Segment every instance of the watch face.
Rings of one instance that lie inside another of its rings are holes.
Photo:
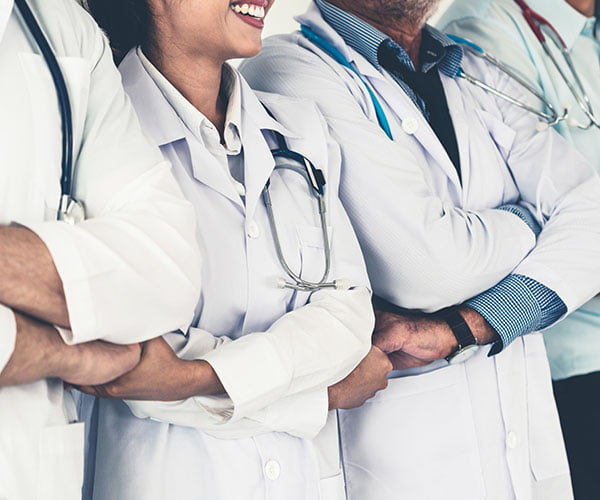
[[[457,364],[462,363],[466,361],[479,351],[480,346],[476,345],[477,344],[472,344],[461,349],[453,354],[447,358],[449,364]]]

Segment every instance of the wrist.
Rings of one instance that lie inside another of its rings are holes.
[[[207,396],[224,394],[225,390],[212,366],[206,360],[180,360],[180,366],[189,374],[183,379],[189,381],[189,396]]]

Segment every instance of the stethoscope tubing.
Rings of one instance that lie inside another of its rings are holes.
[[[19,10],[23,19],[40,50],[50,72],[56,91],[60,110],[62,133],[62,144],[61,177],[60,181],[61,189],[61,198],[65,196],[71,196],[72,192],[73,150],[72,112],[68,90],[64,77],[54,53],[36,18],[25,0],[15,0],[15,3]]]
[[[550,22],[530,7],[525,0],[514,0],[521,10],[528,25],[541,45],[546,55],[550,60],[560,75],[581,110],[589,121],[586,125],[581,124],[573,120],[569,121],[569,125],[584,130],[590,129],[593,126],[600,128],[600,119],[596,118],[591,102],[570,54],[569,49],[562,37]],[[572,75],[573,81],[569,77],[559,63],[549,46],[548,39],[544,33],[544,29],[547,29],[547,34],[560,51],[571,75]],[[596,5],[595,12],[598,13],[598,5]]]

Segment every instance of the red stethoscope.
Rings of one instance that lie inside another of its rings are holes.
[[[588,121],[587,123],[581,123],[571,117],[567,122],[571,126],[586,130],[594,126],[600,128],[600,120],[594,113],[588,94],[576,69],[566,44],[555,28],[542,16],[536,12],[523,0],[513,0],[521,8],[524,18],[545,52],[557,70]],[[560,64],[551,50],[548,41],[550,40],[559,49],[566,64],[568,71]],[[597,19],[600,15],[600,1],[596,0],[595,12]],[[598,27],[596,22],[595,32]]]

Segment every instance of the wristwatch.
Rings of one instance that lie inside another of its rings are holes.
[[[449,364],[456,364],[464,362],[470,358],[478,351],[480,346],[477,344],[477,340],[474,336],[470,328],[460,313],[454,308],[450,308],[442,311],[438,314],[449,326],[456,339],[458,344],[458,349],[445,358]]]

